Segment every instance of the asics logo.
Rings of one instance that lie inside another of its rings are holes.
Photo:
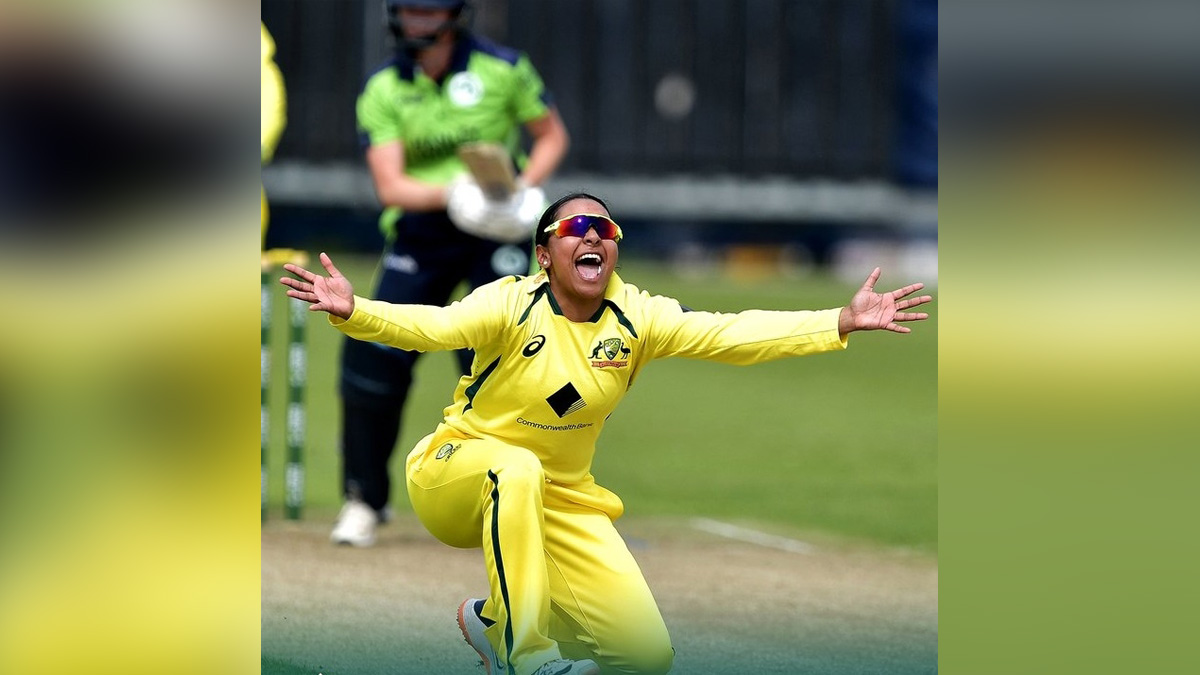
[[[526,357],[532,357],[541,350],[547,340],[544,335],[539,334],[532,338],[529,343],[526,344],[521,353]]]

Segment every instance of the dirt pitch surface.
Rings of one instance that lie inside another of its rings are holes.
[[[703,531],[688,520],[621,520],[618,526],[638,560],[662,610],[677,653],[673,674],[704,675],[775,673],[937,673],[938,575],[936,555],[810,540],[811,549],[750,543]],[[288,672],[330,675],[485,674],[475,654],[462,640],[455,618],[455,609],[465,597],[480,597],[487,591],[481,551],[448,548],[428,535],[410,515],[381,527],[378,545],[367,550],[332,546],[328,539],[331,521],[265,522],[262,532],[262,652],[265,661],[286,663]]]

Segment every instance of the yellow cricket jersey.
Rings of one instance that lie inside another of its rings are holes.
[[[528,277],[507,277],[481,287],[448,307],[397,305],[355,296],[355,312],[348,321],[331,316],[329,322],[351,337],[419,351],[473,348],[476,354],[471,374],[461,377],[435,438],[491,438],[532,451],[541,460],[547,479],[560,483],[577,483],[588,478],[597,439],[604,424],[644,366],[655,358],[678,356],[742,365],[845,348],[848,342],[838,334],[839,308],[819,311],[775,311],[749,310],[734,314],[688,311],[676,300],[647,293],[613,275],[600,310],[587,322],[574,323],[562,315],[544,272]]]

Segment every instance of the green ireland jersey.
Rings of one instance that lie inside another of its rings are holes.
[[[651,295],[612,275],[601,309],[587,322],[574,323],[561,314],[544,271],[528,277],[507,277],[478,288],[458,302],[445,307],[391,304],[355,296],[355,309],[348,321],[330,316],[330,322],[351,337],[419,351],[471,348],[477,352],[471,373],[461,378],[435,437],[437,443],[452,438],[491,438],[535,452],[550,480],[564,484],[588,483],[597,439],[605,423],[645,365],[656,358],[677,356],[743,365],[845,348],[848,341],[838,331],[839,309],[814,311],[746,311],[734,314],[688,311],[675,299]]]
[[[520,146],[520,129],[524,123],[546,116],[551,102],[539,75],[525,54],[493,43],[465,32],[457,41],[448,74],[439,82],[430,78],[409,58],[399,53],[368,76],[357,102],[357,125],[362,148],[399,141],[404,145],[405,174],[424,182],[444,184],[468,170],[455,153],[462,144],[478,141],[498,142],[508,148],[517,166],[523,166],[526,158]],[[386,209],[380,223],[386,234],[401,212],[394,207]]]

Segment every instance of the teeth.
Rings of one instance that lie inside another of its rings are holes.
[[[596,254],[585,254],[577,259],[577,263],[588,262],[593,262],[597,264],[601,264],[601,258]]]

